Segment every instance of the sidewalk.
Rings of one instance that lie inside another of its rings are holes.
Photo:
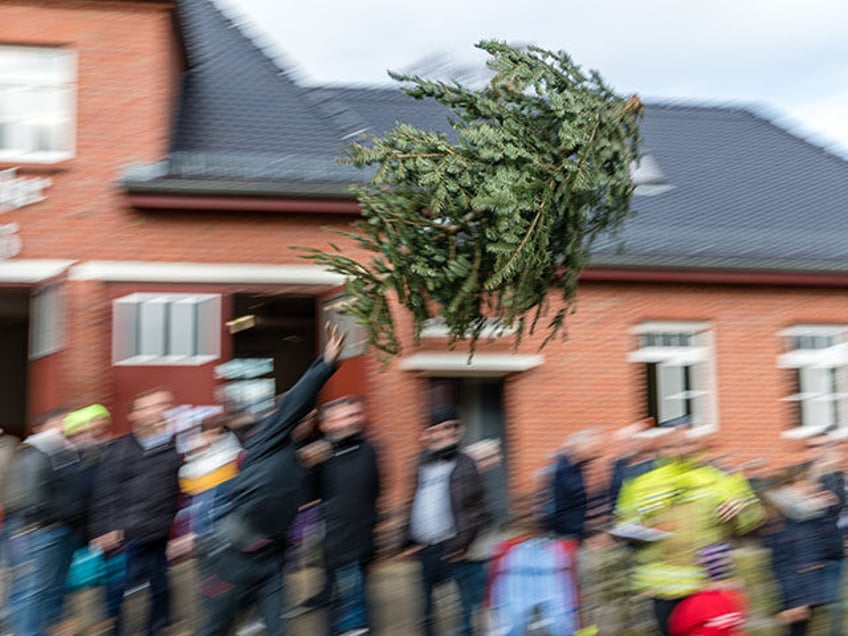
[[[626,563],[617,547],[593,553],[586,564],[591,571],[583,591],[584,602],[592,602],[601,609],[596,615],[602,634],[610,636],[654,636],[649,602],[633,596],[626,586]],[[375,634],[394,636],[418,635],[419,595],[417,579],[417,564],[413,561],[389,560],[375,565],[370,581],[373,604]],[[786,629],[774,620],[775,604],[773,583],[766,567],[766,552],[752,545],[737,550],[737,566],[750,602],[753,616],[747,628],[748,636],[782,636]],[[194,589],[195,575],[193,561],[173,565],[171,572],[175,624],[169,632],[171,636],[188,636],[196,632],[200,617]],[[69,610],[79,619],[77,628],[66,635],[94,636],[98,633],[97,624],[100,620],[101,590],[87,590],[73,595],[69,600]],[[321,572],[315,568],[305,568],[287,576],[287,600],[295,605],[313,594],[321,584]],[[438,590],[437,603],[444,634],[448,634],[458,618],[458,602],[453,585],[445,585]],[[326,632],[323,612],[316,611],[290,620],[288,633],[297,636],[323,636]],[[127,634],[140,634],[147,603],[147,594],[143,591],[128,599],[125,608]],[[825,635],[825,614],[818,610],[810,636]],[[252,621],[246,616],[240,636],[259,635],[262,631],[246,629]]]
[[[415,563],[404,561],[390,561],[376,566],[371,580],[375,632],[379,634],[413,635],[419,632],[416,623],[418,613]],[[186,636],[195,633],[201,617],[194,592],[195,574],[193,562],[189,561],[174,566],[171,570],[171,580],[173,592],[173,607],[175,623],[170,632],[174,636]],[[77,633],[92,636],[97,633],[97,624],[100,620],[101,590],[87,590],[73,595],[70,601],[71,612],[79,618]],[[288,575],[286,596],[290,603],[298,603],[314,593],[321,584],[321,572],[314,568],[306,568]],[[289,633],[299,636],[320,636],[326,632],[324,612],[317,611],[289,620]],[[145,590],[128,599],[125,607],[127,631],[131,634],[141,633],[147,604]],[[454,615],[454,596],[448,585],[440,594],[437,600],[447,623]],[[247,617],[240,633],[246,636],[262,632],[250,630],[251,619]]]

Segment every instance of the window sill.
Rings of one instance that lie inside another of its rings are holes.
[[[24,174],[44,174],[49,175],[62,173],[71,170],[74,166],[74,157],[68,157],[68,158],[55,161],[48,161],[40,162],[29,160],[14,161],[14,159],[0,158],[0,171],[12,169]]]
[[[139,355],[112,363],[115,366],[200,366],[217,360],[221,356],[215,355],[187,356],[145,356]]]

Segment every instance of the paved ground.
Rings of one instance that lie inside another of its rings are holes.
[[[375,608],[374,622],[377,634],[417,634],[416,618],[418,614],[416,590],[412,589],[416,581],[414,564],[403,561],[391,561],[376,567],[371,582]],[[199,618],[199,613],[194,592],[194,569],[192,561],[173,566],[171,573],[174,598],[174,616],[176,623],[169,633],[174,636],[181,636],[195,633]],[[102,591],[96,589],[75,593],[70,600],[69,612],[75,616],[74,627],[66,632],[89,636],[102,632],[98,627],[101,616]],[[320,583],[320,574],[316,569],[306,568],[289,576],[287,594],[292,603],[298,603],[316,591]],[[125,608],[127,634],[141,634],[147,603],[146,592],[143,590],[129,598]],[[289,621],[290,633],[295,635],[320,636],[326,631],[323,612],[312,612]],[[447,627],[455,615],[454,596],[451,589],[446,586],[437,599]],[[245,617],[240,636],[247,636],[262,632],[251,630],[251,617]]]
[[[417,582],[416,564],[410,561],[390,560],[376,566],[370,579],[376,634],[411,636],[421,633],[417,625],[419,592]],[[772,583],[763,568],[763,550],[741,550],[737,563],[745,579],[745,587],[756,615],[748,629],[749,636],[780,636],[786,631],[774,621],[774,599]],[[194,564],[189,561],[175,566],[171,569],[175,624],[170,632],[171,636],[184,636],[196,633],[199,616],[194,589]],[[605,614],[621,614],[621,607],[626,605],[640,616],[625,629],[620,621],[609,622],[600,632],[612,636],[648,636],[655,633],[650,624],[650,611],[644,602],[633,600],[632,594],[625,592],[625,601],[603,601]],[[101,590],[88,590],[71,596],[69,609],[77,619],[75,629],[66,632],[61,636],[93,636],[103,632],[96,627],[100,620]],[[614,550],[603,550],[589,559],[600,587],[590,588],[594,598],[608,598],[610,582],[621,578],[622,568],[626,568]],[[321,581],[319,572],[314,568],[305,568],[287,577],[287,594],[291,603],[298,603],[316,591]],[[326,633],[323,614],[315,612],[290,620],[288,633],[298,636],[322,636]],[[442,588],[437,597],[438,612],[443,619],[443,633],[448,634],[457,617],[457,602],[453,587],[449,585]],[[126,607],[127,634],[142,634],[142,619],[148,601],[143,591],[128,600]],[[820,612],[810,636],[824,634],[824,616]],[[243,629],[242,636],[259,635],[262,631]],[[245,617],[244,627],[251,625],[250,617]]]

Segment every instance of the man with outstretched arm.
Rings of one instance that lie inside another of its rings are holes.
[[[201,636],[227,635],[238,613],[256,604],[269,636],[282,635],[283,573],[286,533],[297,511],[303,472],[297,460],[291,431],[312,409],[319,391],[334,372],[346,337],[335,327],[326,326],[326,343],[322,357],[315,361],[293,387],[280,398],[275,411],[254,425],[242,438],[244,453],[239,475],[233,479],[229,511],[219,522],[209,556],[213,571],[200,583],[200,591],[207,602]]]

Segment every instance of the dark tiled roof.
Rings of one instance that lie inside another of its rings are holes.
[[[643,143],[656,193],[652,196],[636,195],[632,201],[636,214],[625,223],[618,239],[606,238],[594,245],[594,263],[622,267],[635,266],[832,271],[848,271],[848,162],[790,134],[745,108],[653,104],[647,107],[642,127]],[[350,137],[362,132],[378,134],[391,130],[398,119],[428,130],[450,132],[447,109],[437,103],[411,99],[395,89],[360,87],[305,87],[294,81],[207,0],[178,0],[189,68],[185,76],[182,106],[166,168],[125,182],[131,188],[167,191],[200,191],[204,182],[237,193],[256,195],[340,195],[351,182],[367,179],[370,174],[336,163]]]
[[[653,157],[673,188],[655,196],[635,196],[631,205],[637,214],[626,222],[622,235],[629,254],[658,259],[708,257],[717,261],[743,259],[759,260],[780,259],[787,264],[815,261],[848,268],[848,162],[790,134],[746,109],[732,108],[654,105],[647,108],[642,126],[643,152]],[[614,244],[610,241],[598,246],[597,254],[614,254]]]
[[[336,167],[335,158],[345,146],[344,134],[313,100],[309,92],[298,84],[208,0],[178,0],[179,22],[183,32],[188,69],[184,74],[179,112],[171,147],[173,176],[204,176],[212,178],[246,177],[269,178],[350,180],[352,170]]]

